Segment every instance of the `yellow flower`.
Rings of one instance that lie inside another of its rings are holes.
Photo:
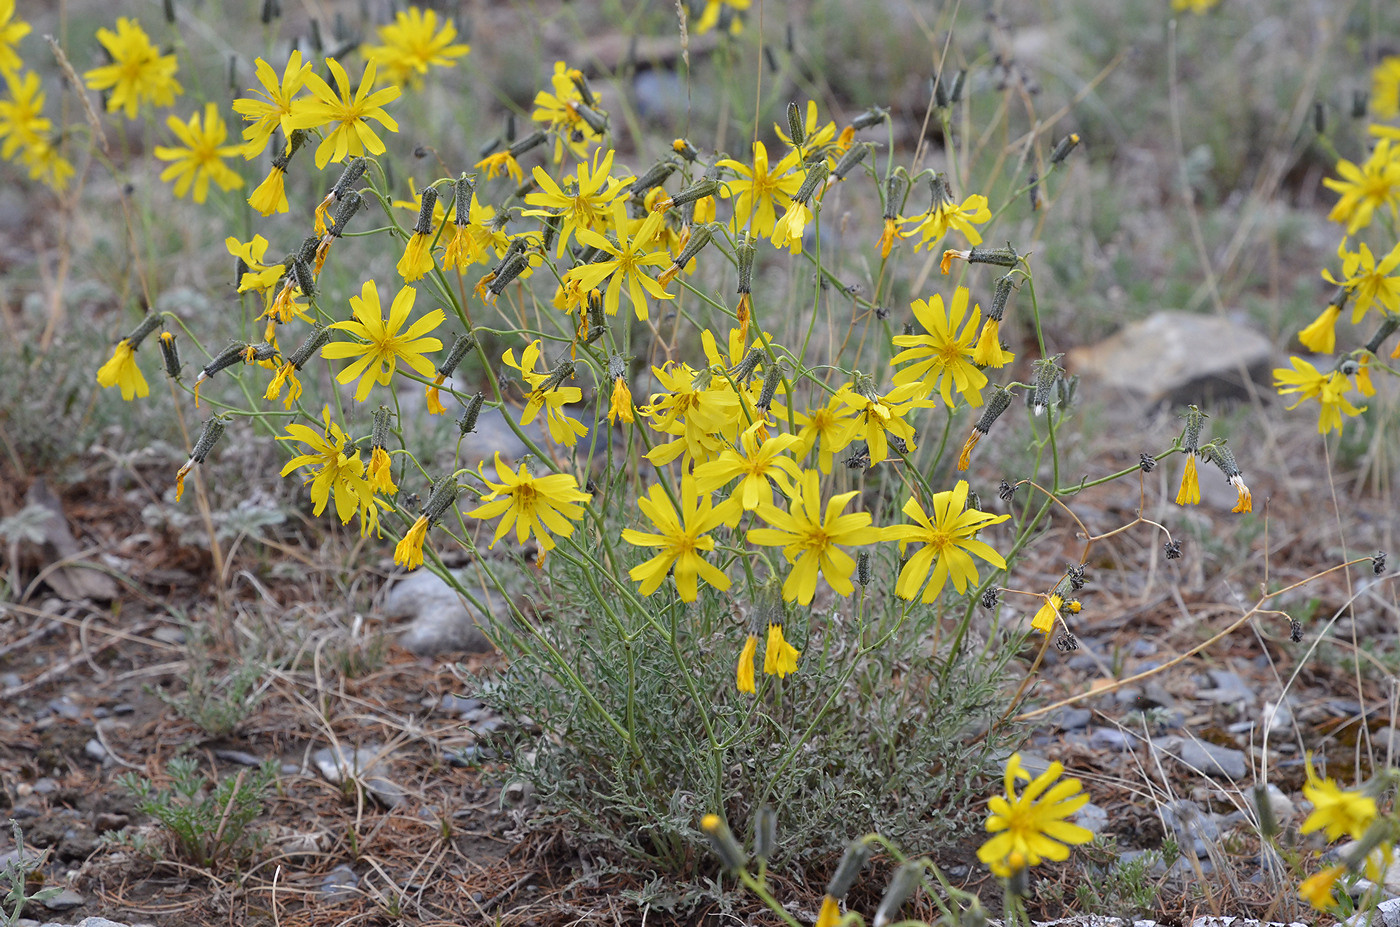
[[[1070,846],[1090,842],[1094,836],[1092,832],[1065,819],[1088,804],[1089,797],[1078,780],[1071,778],[1056,782],[1064,771],[1059,762],[1051,763],[1045,772],[1033,779],[1022,767],[1019,754],[1012,754],[1007,763],[1004,778],[1004,794],[992,796],[989,802],[989,815],[985,825],[987,832],[994,835],[979,848],[977,855],[997,876],[1008,877],[1020,868],[1038,865],[1045,860],[1062,861],[1068,858]],[[1028,782],[1020,796],[1016,790],[1018,778]]]
[[[265,179],[248,198],[249,205],[263,216],[268,216],[274,213],[285,213],[289,211],[289,204],[285,191],[286,170],[274,165]]]
[[[364,477],[364,464],[357,449],[351,454],[346,453],[348,436],[331,418],[329,406],[323,408],[324,434],[319,434],[308,426],[297,423],[288,425],[287,434],[277,440],[298,441],[311,449],[295,457],[282,468],[281,475],[285,477],[298,468],[307,467],[316,471],[309,480],[315,515],[320,516],[334,492],[336,513],[344,525],[359,511],[361,519],[361,535],[378,524],[378,507],[369,484]]]
[[[801,146],[794,146],[787,132],[787,126],[775,123],[774,128],[779,138],[790,147],[799,147],[802,162],[806,163],[815,155],[822,153],[831,146],[836,136],[835,123],[830,121],[824,126],[819,126],[818,106],[814,100],[809,100],[806,105],[803,122],[804,130],[804,138]]]
[[[291,53],[280,79],[270,64],[260,57],[255,60],[255,74],[263,89],[250,88],[249,93],[265,98],[239,97],[232,102],[232,109],[251,124],[244,127],[241,135],[245,141],[242,152],[245,158],[251,160],[264,151],[274,131],[280,126],[286,139],[290,140],[294,127],[293,118],[305,106],[306,99],[295,99],[304,87],[307,76],[314,66],[309,62],[303,64],[300,50]]]
[[[755,635],[749,634],[746,639],[737,663],[736,678],[736,685],[739,692],[750,694],[756,694],[754,663],[758,639]]]
[[[609,423],[615,425],[619,419],[627,423],[632,423],[634,419],[632,396],[627,381],[623,376],[614,379],[608,416]]]
[[[914,361],[911,365],[896,372],[892,380],[896,386],[923,382],[930,390],[938,388],[945,404],[952,407],[954,387],[974,408],[982,405],[981,389],[988,383],[987,376],[972,363],[981,315],[980,306],[974,304],[968,316],[969,291],[966,287],[958,286],[946,311],[941,294],[935,294],[930,301],[915,300],[911,305],[915,317],[927,334],[895,335],[892,344],[904,349],[892,358],[891,365]]]
[[[403,538],[395,547],[394,564],[401,564],[411,570],[421,566],[424,560],[422,551],[430,525],[427,515],[420,515],[415,521]]]
[[[339,373],[338,381],[344,385],[361,376],[355,395],[356,401],[364,401],[375,381],[385,386],[390,382],[399,361],[426,378],[434,374],[433,365],[423,354],[442,349],[442,342],[436,337],[424,337],[445,320],[442,309],[435,309],[402,332],[416,297],[416,289],[404,286],[394,298],[387,321],[381,317],[381,305],[376,283],[372,279],[363,284],[360,296],[349,298],[355,320],[332,323],[328,328],[346,331],[362,339],[365,343],[339,341],[328,344],[322,349],[322,356],[328,359],[359,358]]]
[[[1064,603],[1062,596],[1054,593],[1044,597],[1045,601],[1032,619],[1032,628],[1046,634],[1053,630],[1056,621],[1060,616],[1060,610]]]
[[[1303,881],[1299,888],[1299,896],[1318,911],[1329,911],[1335,906],[1334,891],[1336,882],[1346,871],[1346,865],[1334,865],[1318,872]]]
[[[801,448],[797,456],[804,456],[820,445],[818,466],[822,474],[830,474],[834,455],[844,449],[855,438],[855,433],[850,427],[850,419],[857,413],[854,405],[846,401],[849,391],[846,387],[831,396],[825,405],[805,412],[793,410],[793,421],[800,427],[797,435],[801,442]]]
[[[1335,325],[1340,313],[1340,307],[1336,305],[1328,305],[1314,321],[1299,332],[1298,339],[1306,347],[1315,353],[1331,354],[1335,348]]]
[[[242,186],[242,178],[223,163],[223,158],[237,156],[240,146],[222,144],[227,136],[227,129],[213,102],[205,105],[202,123],[199,113],[193,114],[187,123],[173,116],[167,118],[167,126],[186,147],[155,146],[153,150],[157,158],[173,162],[159,175],[162,181],[174,180],[174,195],[183,198],[193,188],[192,199],[197,203],[205,203],[211,179],[223,190],[229,190]]]
[[[468,517],[487,519],[503,516],[492,539],[491,548],[514,525],[516,529],[517,542],[523,545],[532,533],[543,550],[550,551],[556,546],[550,532],[567,537],[573,533],[574,524],[584,516],[583,504],[591,501],[591,494],[579,490],[577,481],[571,474],[557,473],[537,478],[528,473],[523,462],[515,473],[502,463],[500,452],[495,453],[495,465],[500,483],[482,479],[492,491],[482,499],[484,504],[468,513]]]
[[[525,200],[528,205],[543,207],[538,209],[524,210],[522,216],[563,217],[555,256],[561,256],[576,228],[597,230],[605,223],[612,204],[633,177],[615,178],[610,175],[615,153],[610,148],[599,163],[599,152],[595,152],[591,171],[588,162],[578,163],[576,182],[570,177],[565,177],[565,186],[572,188],[567,191],[537,165],[532,171],[541,191],[527,194]]]
[[[734,503],[727,501],[719,506],[714,506],[709,495],[698,490],[694,476],[687,473],[682,479],[679,495],[679,512],[661,485],[653,484],[646,495],[638,500],[639,507],[656,528],[657,532],[644,532],[629,528],[622,532],[623,540],[634,546],[659,548],[659,552],[648,560],[630,569],[628,577],[640,583],[639,592],[645,596],[652,595],[673,572],[678,596],[685,602],[694,602],[698,596],[698,579],[722,591],[729,588],[730,580],[723,572],[703,558],[700,552],[714,550],[715,542],[707,533],[725,522]]]
[[[9,74],[18,70],[23,64],[14,48],[19,41],[32,30],[27,22],[15,18],[15,0],[0,0],[0,73]]]
[[[485,171],[487,180],[494,179],[504,170],[509,177],[517,183],[523,182],[524,176],[522,167],[508,149],[503,149],[486,156],[474,164],[474,168]]]
[[[1388,56],[1377,65],[1372,74],[1372,88],[1370,103],[1373,112],[1378,118],[1387,119],[1400,115],[1400,56]]]
[[[369,464],[367,470],[367,478],[372,491],[377,493],[392,494],[397,492],[397,487],[392,478],[390,456],[384,447],[375,446],[372,450]]]
[[[759,433],[765,426],[761,420],[741,433],[738,448],[727,448],[714,460],[699,465],[695,468],[696,488],[703,493],[709,493],[736,479],[740,480],[730,497],[740,503],[743,511],[754,511],[762,505],[773,506],[772,484],[776,483],[785,494],[791,493],[792,481],[802,479],[802,470],[794,459],[783,455],[802,444],[801,439],[795,435],[781,434],[762,440]]]
[[[824,896],[817,920],[814,927],[837,927],[841,918],[839,900],[828,894]]]
[[[722,12],[726,7],[735,12],[749,9],[751,0],[705,0],[705,6],[693,30],[694,34],[699,35],[708,32],[718,24]],[[732,19],[729,27],[731,34],[738,34],[742,29],[742,22],[736,14]]]
[[[849,595],[855,590],[850,578],[855,568],[855,560],[839,547],[871,544],[879,540],[882,532],[871,524],[871,514],[863,512],[842,514],[843,508],[860,493],[853,491],[832,496],[822,511],[818,472],[808,470],[793,488],[788,513],[772,505],[758,507],[758,515],[773,527],[751,529],[747,535],[749,542],[760,545],[783,547],[784,558],[794,565],[782,587],[785,601],[797,601],[804,605],[810,604],[815,593],[818,574],[825,576],[829,585],[840,595]]]
[[[500,258],[509,246],[509,236],[494,223],[496,213],[494,207],[481,205],[474,190],[471,197],[467,224],[453,226],[453,236],[447,245],[443,257],[443,268],[453,267],[461,271],[474,264],[491,262],[491,253]]]
[[[765,646],[764,671],[766,675],[776,675],[780,678],[797,671],[797,660],[802,654],[785,640],[782,624],[774,622],[769,624],[767,640]]]
[[[545,124],[555,136],[554,163],[561,163],[565,146],[578,160],[586,157],[589,146],[602,140],[602,135],[578,112],[581,105],[596,106],[596,100],[586,101],[574,77],[582,75],[577,70],[568,68],[564,61],[555,61],[551,80],[552,93],[541,90],[534,98],[534,109],[531,115],[533,121]]]
[[[1334,841],[1345,835],[1355,840],[1360,839],[1379,813],[1375,800],[1358,790],[1345,790],[1330,778],[1323,780],[1318,777],[1311,762],[1311,754],[1305,754],[1306,783],[1303,788],[1304,797],[1313,804],[1314,809],[1299,829],[1303,835],[1323,829],[1328,842]]]
[[[362,52],[366,59],[377,62],[385,68],[392,83],[421,87],[423,75],[427,73],[430,66],[453,67],[456,59],[468,53],[471,47],[464,44],[452,44],[458,33],[453,23],[444,19],[441,30],[437,29],[437,12],[410,6],[407,10],[397,12],[394,23],[381,26],[377,30],[382,46],[363,46]]]
[[[135,118],[139,104],[150,102],[157,106],[170,106],[182,89],[174,77],[179,65],[174,54],[161,56],[142,28],[134,19],[122,17],[117,20],[115,33],[105,28],[98,29],[96,37],[110,55],[113,63],[89,70],[84,75],[86,86],[97,91],[109,90],[107,109],[110,113],[122,108],[127,118]]]
[[[397,122],[384,111],[383,105],[400,97],[401,88],[393,84],[371,93],[376,75],[376,62],[368,61],[358,89],[352,98],[350,80],[344,68],[333,58],[326,58],[326,62],[339,88],[338,94],[314,71],[307,72],[305,80],[314,98],[303,104],[300,114],[294,114],[285,123],[292,128],[310,129],[326,125],[334,126],[316,149],[315,162],[318,169],[323,169],[328,162],[342,162],[348,155],[384,154],[385,146],[367,120],[373,119],[389,132],[398,132]]]
[[[18,148],[27,148],[41,142],[52,129],[52,122],[43,116],[45,97],[41,89],[38,75],[32,71],[26,71],[22,74],[7,71],[3,75],[9,91],[9,99],[0,101],[0,136],[4,141],[0,148],[0,157],[10,159]]]
[[[523,349],[520,362],[516,362],[513,349],[508,349],[502,358],[506,365],[518,370],[530,388],[525,408],[519,421],[523,425],[532,423],[542,407],[546,410],[546,422],[551,438],[564,446],[573,447],[579,438],[587,434],[587,426],[565,414],[564,405],[581,401],[582,393],[581,388],[564,386],[550,374],[535,370],[541,351],[540,341],[536,339]]]
[[[977,245],[983,241],[982,236],[972,223],[984,223],[990,220],[991,216],[986,195],[974,194],[967,197],[961,205],[956,205],[950,200],[943,200],[941,195],[937,195],[938,203],[930,207],[928,212],[922,216],[900,217],[898,222],[907,228],[901,230],[901,236],[907,238],[920,234],[921,240],[915,247],[916,252],[943,239],[950,229],[961,232],[970,244]]]
[[[1294,409],[1304,401],[1315,399],[1320,403],[1321,411],[1318,428],[1319,433],[1325,434],[1333,430],[1341,431],[1343,422],[1342,415],[1355,416],[1365,411],[1365,407],[1355,407],[1344,395],[1350,388],[1350,380],[1338,370],[1328,374],[1322,374],[1308,362],[1296,357],[1291,357],[1290,361],[1294,369],[1278,368],[1273,369],[1276,388],[1280,395],[1297,394],[1299,399],[1287,409]]]
[[[1366,244],[1362,241],[1355,252],[1347,250],[1345,238],[1339,246],[1338,254],[1342,261],[1343,273],[1339,281],[1325,268],[1321,275],[1332,284],[1349,289],[1352,302],[1352,321],[1355,325],[1370,307],[1379,302],[1383,312],[1400,313],[1400,275],[1394,275],[1400,267],[1400,242],[1378,262]]]
[[[1173,0],[1172,7],[1173,11],[1189,11],[1196,14],[1203,14],[1214,8],[1221,0]]]
[[[58,192],[65,190],[68,180],[76,173],[73,165],[57,151],[48,137],[42,137],[31,142],[22,154],[22,160],[29,170],[30,180],[39,180]]]
[[[1342,195],[1328,215],[1329,220],[1345,223],[1349,236],[1370,223],[1375,210],[1382,206],[1389,206],[1393,218],[1400,219],[1397,208],[1400,204],[1400,148],[1392,152],[1390,138],[1381,140],[1360,167],[1350,161],[1342,159],[1336,164],[1340,179],[1325,178],[1322,184]]]
[[[1188,452],[1181,483],[1175,501],[1177,505],[1199,504],[1201,500],[1195,452]]]
[[[813,220],[814,213],[804,204],[792,199],[784,213],[774,225],[770,240],[777,249],[786,249],[792,254],[801,253],[806,224]]]
[[[969,488],[966,481],[960,479],[953,490],[936,493],[932,498],[932,518],[912,495],[903,508],[904,514],[916,523],[889,526],[884,529],[884,540],[898,540],[902,557],[909,542],[919,542],[924,546],[908,558],[898,577],[896,592],[901,597],[911,601],[923,586],[922,603],[933,603],[950,577],[957,592],[962,593],[980,581],[972,556],[976,555],[1001,569],[1007,568],[1004,559],[989,545],[974,536],[984,528],[1007,520],[1009,515],[994,515],[966,507]],[[924,586],[931,573],[933,578]]]
[[[624,231],[628,224],[624,205],[619,201],[612,206],[617,243],[588,228],[579,227],[576,235],[579,244],[599,249],[599,257],[611,254],[612,260],[595,260],[572,269],[565,274],[565,284],[575,280],[580,290],[585,292],[599,287],[603,280],[611,278],[604,296],[604,308],[607,315],[614,316],[619,311],[621,294],[625,285],[637,319],[644,322],[649,316],[647,296],[659,299],[673,299],[673,295],[666,292],[663,286],[646,273],[644,269],[670,263],[670,257],[665,250],[655,251],[654,240],[664,221],[664,214],[657,212],[649,213],[630,238]]]
[[[1000,320],[989,316],[985,321],[972,354],[971,361],[976,366],[996,369],[1000,369],[1015,359],[1015,354],[1001,347],[999,330]]]
[[[878,464],[889,457],[889,440],[892,435],[904,442],[906,450],[916,450],[916,434],[912,424],[904,419],[911,412],[928,404],[925,400],[905,402],[923,389],[919,383],[911,383],[896,388],[884,396],[876,395],[872,389],[859,393],[845,386],[835,395],[856,413],[839,442],[844,447],[860,436],[868,445],[870,464]]]
[[[289,362],[285,362],[278,367],[270,384],[263,397],[267,401],[276,401],[280,396],[285,385],[288,387],[288,394],[284,402],[284,408],[290,410],[291,406],[299,399],[302,393],[302,387],[296,375],[296,368]]]
[[[425,233],[413,232],[407,242],[404,253],[396,267],[397,272],[408,282],[419,280],[435,267],[431,246],[432,232]]]
[[[129,401],[137,397],[143,398],[149,395],[149,388],[147,382],[136,364],[134,354],[136,349],[124,338],[116,344],[112,357],[97,372],[97,381],[104,389],[119,385],[123,400]]]
[[[771,235],[777,220],[777,207],[785,208],[802,184],[803,174],[794,170],[799,164],[797,150],[789,151],[770,171],[767,151],[762,142],[753,142],[753,166],[749,167],[733,159],[718,160],[715,165],[729,168],[742,178],[726,181],[721,188],[721,195],[727,198],[735,198],[731,229],[737,231],[746,227],[755,235],[765,237]]]

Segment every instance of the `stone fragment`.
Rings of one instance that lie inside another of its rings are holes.
[[[1128,325],[1104,341],[1068,352],[1067,370],[1084,378],[1086,385],[1097,383],[1111,390],[1125,392],[1154,405],[1163,402],[1178,406],[1190,403],[1207,404],[1214,398],[1247,396],[1243,374],[1258,383],[1267,383],[1274,365],[1274,351],[1268,337],[1234,318],[1167,310]]]
[[[420,569],[401,578],[388,590],[381,613],[388,619],[408,619],[409,623],[398,639],[403,647],[422,657],[452,652],[485,652],[492,648],[479,626],[487,620],[472,604],[462,597],[443,579],[426,570]],[[454,573],[465,588],[472,588],[472,579],[465,570]],[[493,593],[486,599],[489,608],[504,608],[504,603]]]

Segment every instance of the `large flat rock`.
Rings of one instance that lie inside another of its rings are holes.
[[[1165,403],[1179,405],[1247,395],[1245,378],[1267,384],[1274,361],[1274,349],[1268,338],[1245,323],[1225,317],[1162,310],[1141,321],[1129,324],[1116,334],[1096,344],[1071,350],[1067,359],[1070,372],[1081,376],[1086,382],[1126,393],[1152,404]]]

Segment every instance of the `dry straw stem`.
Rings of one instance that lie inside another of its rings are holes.
[[[1274,592],[1262,595],[1256,604],[1229,625],[1202,643],[1153,668],[1094,689],[1015,716],[1012,720],[1016,722],[1029,721],[1063,707],[1069,706],[1086,699],[1110,693],[1118,689],[1144,681],[1177,665],[1212,646],[1241,628],[1257,615],[1267,614],[1286,615],[1283,611],[1262,608],[1268,600],[1306,585],[1324,576],[1357,564],[1371,562],[1371,557],[1360,557],[1329,568]],[[1381,579],[1393,579],[1394,575]]]

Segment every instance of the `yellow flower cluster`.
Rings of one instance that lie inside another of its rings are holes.
[[[1400,319],[1400,239],[1395,236],[1396,223],[1400,220],[1400,126],[1393,123],[1400,110],[1400,57],[1387,57],[1374,69],[1371,105],[1376,120],[1368,126],[1368,135],[1377,139],[1368,156],[1358,163],[1345,159],[1338,160],[1336,178],[1325,178],[1322,184],[1340,196],[1328,216],[1346,229],[1337,249],[1339,275],[1324,267],[1322,277],[1336,287],[1335,294],[1315,320],[1298,332],[1298,341],[1313,354],[1331,355],[1337,352],[1336,325],[1349,302],[1353,326],[1375,317],[1379,326],[1364,346],[1344,351],[1326,372],[1298,355],[1290,359],[1291,368],[1278,368],[1273,372],[1279,394],[1297,396],[1292,408],[1310,400],[1319,403],[1318,432],[1341,431],[1345,418],[1360,415],[1366,407],[1355,403],[1349,393],[1363,399],[1375,393],[1370,370],[1379,364],[1377,353]],[[1375,222],[1377,215],[1389,213],[1389,223]],[[1400,357],[1399,342],[1389,357]],[[1383,245],[1376,237],[1389,234]]]
[[[74,173],[73,165],[58,151],[52,121],[44,116],[45,98],[37,73],[25,69],[17,44],[32,31],[29,23],[17,18],[14,0],[0,0],[0,75],[5,82],[6,96],[0,99],[0,156],[7,160],[16,160],[27,170],[30,179],[42,182],[57,192],[65,190]]]

